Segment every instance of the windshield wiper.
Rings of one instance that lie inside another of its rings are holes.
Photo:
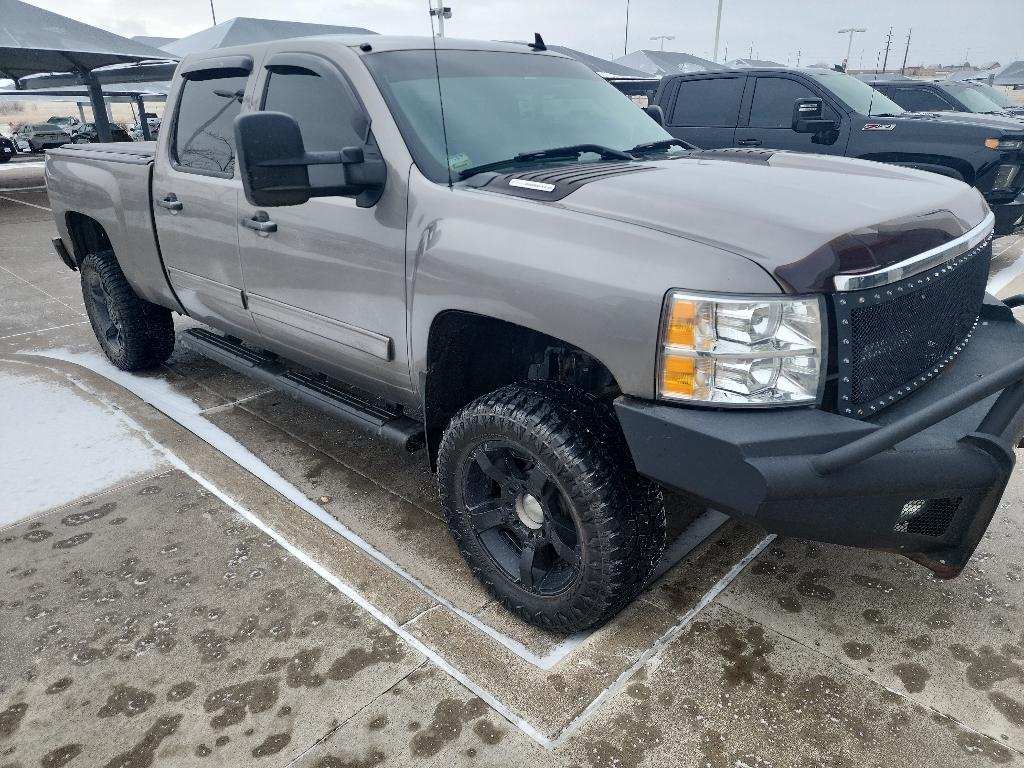
[[[636,145],[627,151],[632,154],[643,154],[649,152],[664,150],[676,146],[688,150],[697,149],[694,145],[679,139],[673,138],[643,143]]]
[[[573,158],[585,153],[597,154],[603,159],[634,160],[631,155],[623,151],[597,144],[578,144],[519,153],[511,158],[479,165],[460,171],[459,176],[460,180],[482,172],[493,170],[518,163],[524,163],[561,158]]]

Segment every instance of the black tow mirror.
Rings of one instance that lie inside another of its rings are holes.
[[[235,117],[234,126],[238,159],[245,197],[251,205],[263,207],[300,205],[313,197],[342,196],[356,197],[360,206],[372,205],[378,199],[386,181],[386,166],[380,157],[367,157],[363,147],[348,147],[335,151],[306,152],[297,120],[288,114],[276,112],[253,112]],[[338,185],[316,186],[310,184],[308,167],[313,165],[342,165],[343,173]]]
[[[643,108],[643,111],[663,128],[666,124],[665,114],[663,108],[659,105],[649,105]]]
[[[819,98],[801,98],[794,102],[792,117],[792,129],[798,133],[824,134],[837,128],[836,120],[824,119],[824,107],[823,100]]]

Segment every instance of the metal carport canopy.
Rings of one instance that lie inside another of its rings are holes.
[[[167,53],[106,31],[36,7],[19,0],[0,0],[0,77],[12,78],[17,83],[28,75],[50,72],[73,72],[88,89],[98,132],[104,141],[110,141],[110,129],[103,100],[102,88],[92,70],[111,65],[153,60],[167,60],[175,57]]]

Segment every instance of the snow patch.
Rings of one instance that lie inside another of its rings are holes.
[[[131,478],[154,473],[161,464],[161,458],[148,443],[100,405],[83,397],[72,389],[35,376],[8,371],[0,372],[0,488],[4,489],[0,509],[0,528],[41,512],[96,493]]]

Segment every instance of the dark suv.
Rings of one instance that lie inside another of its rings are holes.
[[[1017,104],[996,88],[982,83],[951,81],[924,81],[904,80],[896,81],[875,80],[867,82],[905,109],[911,112],[932,112],[953,111],[1024,118],[1024,106]]]
[[[654,101],[665,115],[667,128],[674,136],[703,148],[747,147],[820,153],[884,162],[939,173],[975,186],[993,209],[997,219],[996,234],[1008,234],[1024,221],[1024,124],[1020,120],[986,115],[909,113],[878,90],[852,76],[828,70],[770,68],[673,75],[663,77]]]

